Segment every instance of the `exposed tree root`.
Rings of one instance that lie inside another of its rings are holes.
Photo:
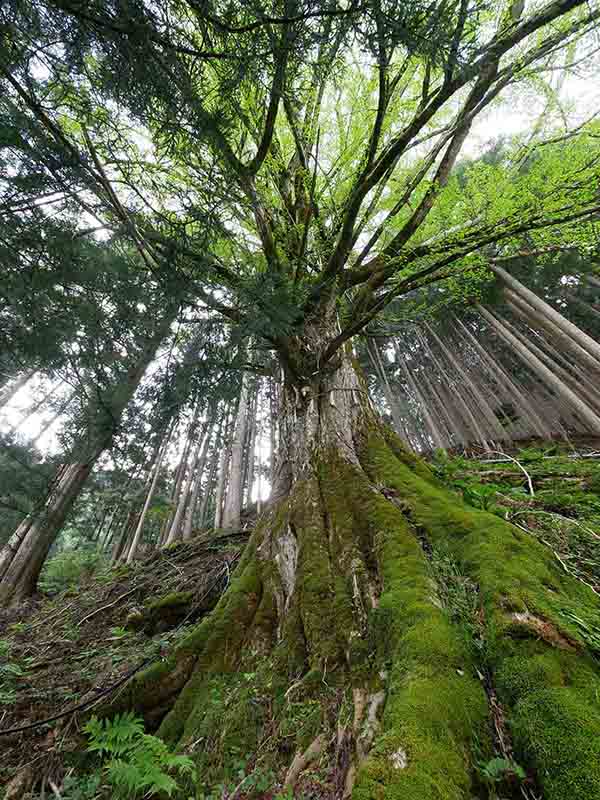
[[[170,659],[134,681],[126,702],[157,716],[176,697],[158,732],[197,759],[205,790],[227,779],[242,756],[248,773],[270,772],[275,786],[303,788],[318,785],[321,797],[361,800],[468,799],[478,790],[476,764],[494,754],[490,733],[497,710],[484,691],[468,631],[443,608],[428,562],[435,547],[447,547],[479,589],[485,667],[493,677],[497,699],[512,734],[515,759],[535,772],[547,800],[592,798],[599,784],[594,737],[600,718],[598,665],[564,609],[588,619],[599,609],[595,595],[558,569],[547,549],[496,517],[466,507],[435,482],[427,468],[390,436],[375,429],[357,443],[355,462],[333,451],[321,454],[313,472],[296,482],[290,496],[262,517],[229,588],[217,607]]]

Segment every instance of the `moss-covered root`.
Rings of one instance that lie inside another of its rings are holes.
[[[422,800],[457,800],[470,797],[475,745],[485,750],[487,735],[487,711],[485,694],[475,676],[465,637],[449,621],[440,608],[420,545],[397,509],[380,496],[370,509],[371,518],[377,527],[376,549],[384,587],[378,607],[373,613],[373,634],[386,650],[386,662],[390,664],[387,701],[382,722],[382,731],[368,757],[360,767],[352,796],[354,800]]]
[[[243,762],[247,775],[273,775],[273,783],[288,786],[318,780],[323,796],[367,798],[428,798],[446,800],[470,797],[474,742],[484,747],[487,725],[485,697],[470,660],[466,638],[441,611],[422,548],[400,511],[375,490],[361,470],[332,454],[321,462],[315,474],[295,486],[292,496],[269,515],[256,532],[229,589],[213,613],[180,648],[179,658],[195,657],[194,672],[160,727],[160,734],[195,756],[205,790],[232,779]]]
[[[600,600],[588,587],[565,573],[548,548],[498,517],[470,508],[440,486],[424,471],[416,472],[398,442],[391,442],[395,455],[380,435],[374,433],[366,447],[363,462],[373,481],[400,499],[410,521],[424,531],[432,544],[449,550],[465,572],[478,584],[481,598],[487,662],[499,697],[505,706],[518,760],[534,770],[546,800],[585,800],[600,796],[600,674],[597,639],[594,635],[600,616]]]

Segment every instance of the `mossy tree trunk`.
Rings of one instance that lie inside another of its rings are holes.
[[[301,796],[310,789],[330,798],[426,800],[487,797],[476,767],[496,755],[514,756],[547,800],[600,797],[600,677],[591,634],[599,608],[598,599],[588,587],[565,574],[550,550],[496,516],[470,508],[438,484],[428,468],[378,421],[349,357],[345,356],[330,370],[283,386],[279,498],[261,517],[229,587],[216,608],[166,661],[155,665],[134,680],[119,702],[141,710],[162,736],[197,759],[203,792],[227,780],[240,784],[235,797],[274,797],[264,789],[252,788],[258,775]],[[234,777],[244,761],[246,778]]]

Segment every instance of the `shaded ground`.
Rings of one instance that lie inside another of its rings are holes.
[[[77,590],[71,589],[53,598],[40,598],[16,608],[0,611],[0,732],[28,725],[37,725],[29,730],[0,736],[0,788],[28,765],[38,778],[42,772],[51,780],[54,772],[59,780],[65,753],[77,742],[78,714],[70,713],[49,724],[35,724],[86,704],[86,714],[108,693],[117,692],[127,676],[148,663],[161,658],[205,614],[212,609],[226,586],[249,534],[242,533],[200,538],[171,547],[129,567],[123,566],[103,572]]]

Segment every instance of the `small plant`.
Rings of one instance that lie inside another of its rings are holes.
[[[94,715],[84,727],[90,738],[88,751],[95,752],[107,759],[102,771],[113,791],[113,796],[125,800],[157,792],[165,792],[170,797],[180,786],[171,773],[181,776],[186,775],[194,776],[194,768],[192,760],[188,757],[171,752],[165,743],[157,737],[144,733],[143,721],[130,712],[117,716],[112,720],[98,720]]]
[[[5,640],[0,640],[0,673],[0,705],[12,705],[16,700],[16,680],[26,674],[26,669],[20,664],[14,661],[9,661],[10,651],[10,644]]]
[[[117,626],[110,629],[110,632],[114,638],[115,637],[122,638],[129,635],[130,632],[125,628],[121,626]]]
[[[469,504],[477,508],[484,510],[488,510],[490,504],[497,492],[497,486],[491,484],[475,485],[458,482],[458,487],[462,489],[463,499]]]
[[[479,773],[485,784],[487,784],[491,797],[496,797],[496,789],[502,785],[519,784],[523,782],[526,778],[526,774],[523,768],[511,759],[499,757],[495,757],[484,763],[481,763],[478,768]]]

